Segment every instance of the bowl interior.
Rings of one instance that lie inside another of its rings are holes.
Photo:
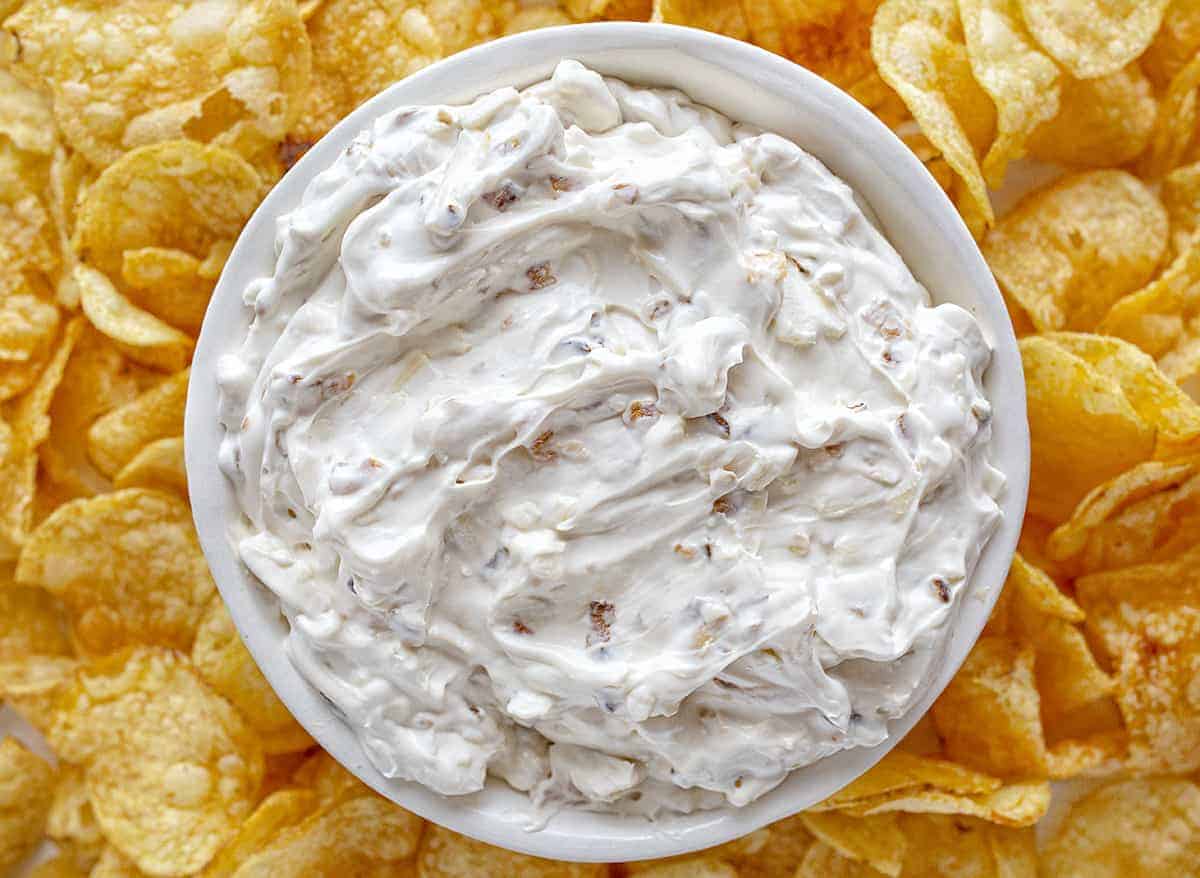
[[[701,31],[663,25],[616,23],[555,28],[516,35],[460,53],[401,81],[356,110],[317,144],[270,193],[241,234],[209,307],[194,358],[185,425],[189,488],[202,547],[243,639],[272,686],[303,725],[338,760],[376,790],[423,817],[485,842],[544,857],[585,861],[631,860],[678,854],[730,840],[803,809],[832,794],[880,759],[915,723],[945,686],[975,641],[1002,586],[1019,533],[1027,493],[1029,452],[1023,376],[1015,340],[1002,299],[978,250],[948,199],[911,152],[875,117],[843,93],[804,69],[755,47]],[[993,462],[1008,478],[1001,525],[985,550],[963,599],[933,684],[907,715],[893,722],[889,740],[875,748],[846,751],[794,772],[785,783],[749,806],[650,821],[564,810],[539,832],[525,831],[531,812],[527,797],[496,781],[475,795],[450,799],[411,783],[385,778],[368,762],[351,730],[289,663],[283,644],[288,629],[271,594],[242,568],[227,537],[226,523],[239,515],[232,491],[217,467],[216,360],[239,344],[249,319],[240,296],[248,281],[273,272],[275,220],[298,204],[305,186],[376,116],[406,104],[458,103],[505,85],[523,86],[547,77],[563,57],[574,58],[606,74],[647,85],[672,86],[731,117],[789,137],[822,161],[861,195],[900,254],[937,302],[954,302],[975,314],[995,351],[985,383],[994,407]]]

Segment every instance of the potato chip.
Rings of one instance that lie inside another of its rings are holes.
[[[880,873],[870,866],[845,856],[826,843],[817,842],[808,850],[795,873],[795,878],[876,878]]]
[[[116,848],[110,845],[102,853],[98,861],[89,874],[88,878],[145,878],[145,874],[127,857]]]
[[[895,815],[885,815],[877,817],[857,818],[834,812],[802,814],[805,827],[818,841],[830,846],[846,857],[866,863],[879,872],[897,878],[901,873],[907,842]]]
[[[0,138],[0,296],[23,292],[48,293],[51,289],[50,279],[57,273],[60,263],[56,234],[51,217],[43,201],[43,193],[48,167],[43,157],[33,157],[17,149],[4,139]],[[6,383],[0,379],[0,389]]]
[[[752,41],[764,48],[787,57],[842,88],[849,89],[874,73],[871,57],[871,25],[881,0],[824,0],[817,2],[798,3],[793,0],[746,0],[741,4]]]
[[[310,757],[306,759],[296,771],[292,779],[294,784],[310,790],[315,793],[322,808],[368,794],[372,794],[371,790],[323,750],[319,750]]]
[[[279,700],[247,651],[222,600],[217,596],[210,604],[198,628],[192,651],[192,660],[198,672],[213,689],[237,707],[257,734],[265,752],[269,754],[305,750],[315,744]]]
[[[933,715],[948,758],[965,765],[998,776],[1046,776],[1047,756],[1040,715],[1040,702],[1034,674],[1035,653],[1032,647],[1019,645],[1006,637],[981,637],[933,708]]]
[[[212,281],[200,275],[201,260],[184,251],[169,248],[147,247],[124,252],[121,276],[125,286],[131,290],[135,299],[150,302],[165,322],[194,335],[199,331],[213,287]]]
[[[421,878],[506,878],[519,874],[523,878],[598,878],[607,874],[607,866],[603,864],[569,863],[540,859],[497,848],[460,835],[442,827],[430,824],[422,837],[418,859],[418,868]]]
[[[79,292],[74,279],[74,269],[77,262],[72,245],[77,201],[94,179],[94,170],[79,153],[69,153],[60,146],[55,151],[50,164],[47,191],[48,208],[56,234],[61,262],[55,293],[58,303],[65,308],[76,309],[79,304]]]
[[[36,529],[23,548],[17,570],[18,582],[39,585],[60,597],[71,614],[77,645],[87,654],[104,654],[130,643],[145,643],[190,650],[198,624],[215,590],[197,540],[186,503],[173,496],[145,489],[129,489],[64,504]]]
[[[220,851],[204,870],[203,878],[229,878],[235,874],[242,863],[254,856],[256,852],[270,844],[281,831],[299,823],[317,810],[318,802],[317,796],[311,791],[303,789],[283,789],[269,795],[262,800],[248,819],[243,822],[236,837]]]
[[[266,766],[263,783],[260,789],[260,795],[264,798],[277,791],[294,786],[293,777],[296,772],[307,760],[313,751],[309,750],[282,754],[267,755],[265,759]]]
[[[1128,768],[1134,772],[1192,771],[1200,767],[1200,701],[1195,686],[1200,674],[1200,547],[1195,546],[1174,559],[1085,576],[1076,581],[1077,596],[1087,615],[1087,630],[1113,669],[1117,702],[1130,738]]]
[[[562,0],[567,12],[576,20],[598,19],[647,21],[651,12],[651,0]]]
[[[749,39],[750,32],[745,13],[741,5],[728,3],[721,0],[654,0],[651,20],[700,28],[742,40]]]
[[[0,660],[0,698],[34,728],[44,735],[52,724],[57,698],[69,683],[77,666],[77,662],[71,658],[63,656],[29,656],[17,659]]]
[[[77,860],[93,862],[99,858],[106,844],[104,837],[91,806],[82,769],[70,765],[61,767],[53,790],[53,798],[47,815],[45,832],[58,846],[70,849]]]
[[[560,9],[550,6],[533,6],[519,9],[511,16],[505,20],[503,34],[509,35],[546,27],[560,26],[574,23],[573,19]]]
[[[1061,825],[1042,853],[1042,874],[1063,878],[1124,878],[1128,876],[1172,875],[1186,878],[1200,875],[1200,788],[1192,781],[1180,778],[1150,778],[1113,783],[1094,790],[1075,802]]]
[[[137,648],[112,655],[78,672],[73,686],[59,701],[59,712],[49,739],[62,759],[83,766],[94,814],[107,839],[142,870],[157,875],[189,875],[204,866],[226,842],[235,837],[239,826],[250,815],[263,771],[263,757],[256,740],[235,709],[206,687],[185,659],[167,649]]]
[[[972,796],[950,793],[934,789],[922,789],[906,791],[898,795],[864,800],[845,809],[847,813],[859,816],[868,816],[896,812],[971,816],[1004,826],[1019,827],[1033,826],[1046,812],[1050,802],[1050,784],[1044,781],[1020,781],[1004,786],[993,793]]]
[[[122,406],[111,411],[94,421],[87,433],[88,453],[98,469],[106,475],[114,475],[133,460],[138,453],[152,442],[159,439],[179,436],[182,431],[189,371],[185,370],[169,377]]]
[[[132,359],[149,367],[173,372],[186,367],[194,346],[190,337],[135,306],[119,292],[104,274],[86,265],[79,264],[74,269],[75,283],[79,291],[82,309],[92,324],[116,343],[120,351]]]
[[[995,124],[995,110],[990,98],[974,81],[954,0],[887,0],[877,11],[872,30],[872,54],[885,81],[900,95],[923,131],[938,148],[964,184],[969,226],[977,236],[993,222],[994,217],[977,156],[991,139]]]
[[[28,873],[27,878],[90,878],[90,869],[80,865],[71,854],[72,853],[61,851],[52,859],[43,861],[37,865]]]
[[[1044,337],[1028,337],[1019,342],[1026,379],[1031,443],[1030,513],[1057,524],[1069,517],[1076,504],[1094,487],[1154,455],[1156,432],[1127,400],[1118,382],[1098,373],[1085,361]]]
[[[1149,46],[1159,27],[1169,0],[1020,0],[1022,11],[1032,34],[1045,50],[1078,79],[1088,79],[1110,74],[1132,62]]]
[[[997,189],[1002,185],[1007,164],[1024,156],[1029,136],[1043,123],[1054,118],[1059,109],[1060,79],[1058,66],[1039,49],[1029,36],[1023,21],[1018,0],[957,0],[970,64],[976,80],[993,100],[997,111],[996,136],[982,162],[982,172],[989,185]]]
[[[718,860],[703,858],[690,858],[680,862],[660,865],[652,867],[641,873],[648,878],[738,878],[738,872],[731,866]]]
[[[0,661],[20,659],[35,655],[50,656],[69,656],[71,651],[62,608],[56,599],[42,589],[14,585],[11,581],[0,582]]]
[[[916,756],[900,750],[893,750],[874,766],[842,789],[810,810],[815,811],[839,810],[865,802],[897,795],[912,790],[936,789],[964,795],[986,795],[999,790],[1003,784],[1002,780],[945,760]]]
[[[100,168],[113,163],[127,149],[181,137],[227,144],[251,154],[265,143],[281,139],[296,118],[311,77],[311,59],[305,30],[294,3],[283,0],[253,0],[197,4],[167,0],[127,0],[117,5],[98,0],[72,0],[59,4],[30,3],[7,23],[22,45],[21,67],[45,77],[52,89],[55,116],[67,141]]]
[[[1129,173],[1115,170],[1099,170],[1068,176],[1025,197],[990,233],[981,248],[1011,306],[1025,310],[1038,332],[1066,329],[1088,332],[1096,326],[1115,301],[1149,281],[1164,255],[1168,223],[1164,209],[1149,189]]]
[[[999,878],[1035,878],[1037,873],[1036,850],[1032,831],[999,827],[967,818],[943,818],[915,815],[901,815],[901,828],[908,839],[908,852],[903,875],[908,876],[944,876],[948,878],[964,878],[968,876],[995,876]]]
[[[1169,219],[1172,242],[1172,251],[1176,256],[1184,252],[1191,246],[1193,237],[1200,225],[1200,162],[1176,168],[1161,180],[1160,196]]]
[[[1168,6],[1160,27],[1152,43],[1139,60],[1141,67],[1159,89],[1165,89],[1176,74],[1192,60],[1200,46],[1200,6],[1193,0],[1174,0]]]
[[[51,424],[47,413],[56,390],[64,374],[67,360],[83,326],[81,318],[75,318],[63,329],[52,357],[41,372],[32,388],[11,404],[9,418],[12,428],[11,444],[7,455],[0,464],[0,541],[16,548],[24,543],[33,524],[33,502],[36,485],[38,449],[48,436]]]
[[[31,753],[13,737],[7,737],[0,742],[0,870],[9,870],[34,849],[41,837],[53,790],[53,770],[41,759]]]
[[[184,499],[188,499],[188,493],[182,436],[153,441],[146,445],[114,476],[113,483],[116,488],[138,487],[151,488],[178,495]]]
[[[1113,167],[1131,161],[1141,154],[1148,144],[1155,126],[1158,105],[1150,82],[1135,63],[1104,76],[1082,80],[1064,75],[1061,82],[1061,95],[1058,115],[1042,123],[1029,139],[1029,156],[1041,161],[1085,168]]]
[[[27,152],[49,155],[54,151],[56,143],[56,130],[50,107],[43,95],[23,84],[10,71],[0,68],[0,135],[5,136],[19,149]]]
[[[1196,90],[1200,83],[1200,54],[1175,75],[1162,99],[1154,130],[1147,153],[1139,163],[1139,172],[1143,177],[1154,179],[1162,176],[1181,164],[1188,147],[1193,140],[1197,119]]]

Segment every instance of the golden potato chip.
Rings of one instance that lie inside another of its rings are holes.
[[[109,845],[102,853],[98,861],[90,872],[88,878],[145,878],[145,873],[115,847]]]
[[[1079,167],[1113,167],[1131,161],[1144,151],[1154,130],[1158,106],[1150,82],[1135,63],[1104,76],[1082,80],[1063,75],[1058,115],[1042,123],[1029,139],[1029,156],[1041,161]]]
[[[292,779],[294,784],[315,792],[322,808],[364,795],[373,794],[371,790],[324,751],[319,750],[304,761],[296,771]]]
[[[270,754],[305,750],[314,745],[313,740],[293,718],[266,681],[243,644],[223,601],[217,596],[210,604],[198,628],[192,651],[192,660],[198,672],[213,689],[237,707],[257,734],[265,752]]]
[[[722,863],[733,868],[739,878],[791,878],[797,865],[814,841],[804,824],[802,815],[795,815],[730,842],[705,850],[701,856],[704,861]],[[660,866],[682,864],[689,865],[697,862],[695,854],[664,859],[623,864],[623,870],[630,875],[642,875]]]
[[[1154,179],[1162,176],[1181,164],[1188,147],[1193,139],[1197,121],[1196,90],[1200,83],[1200,54],[1175,75],[1162,99],[1154,130],[1147,153],[1139,163],[1139,171],[1145,178]]]
[[[1031,440],[1031,474],[1029,512],[1053,523],[1067,519],[1078,502],[1097,485],[1154,455],[1156,433],[1126,398],[1119,384],[1108,376],[1099,374],[1084,360],[1044,337],[1028,337],[1019,342],[1026,379]]]
[[[927,712],[909,731],[901,741],[896,745],[898,749],[910,754],[918,756],[940,756],[942,749],[942,744],[931,715]]]
[[[151,442],[144,447],[114,476],[113,483],[116,488],[138,487],[151,488],[178,495],[184,499],[188,498],[183,441],[183,437],[172,437]]]
[[[187,504],[177,497],[146,489],[128,489],[62,505],[34,531],[24,546],[17,568],[17,581],[39,585],[61,598],[71,614],[77,645],[86,654],[104,654],[130,643],[154,644],[189,650],[203,613],[215,591],[198,543]]]
[[[7,870],[13,867],[35,848],[41,837],[53,790],[53,769],[41,759],[30,752],[13,737],[6,737],[0,743],[0,870]]]
[[[67,360],[82,328],[82,318],[75,318],[64,328],[57,343],[57,349],[41,372],[32,388],[10,405],[9,420],[13,431],[8,455],[0,463],[0,541],[16,548],[23,544],[33,524],[33,502],[36,485],[38,449],[47,437],[51,426],[47,413],[56,390],[64,374]]]
[[[318,806],[317,796],[311,791],[303,789],[283,789],[269,795],[262,800],[248,819],[243,822],[237,836],[219,852],[202,873],[205,878],[231,878],[242,864],[271,843],[282,830],[297,824],[315,812]]]
[[[59,313],[57,307],[29,294],[16,294],[0,299],[0,362],[17,362],[26,363],[43,359],[57,332],[59,324]]]
[[[181,435],[189,374],[187,369],[169,377],[124,405],[111,411],[94,421],[87,433],[88,452],[92,461],[101,472],[107,475],[114,475],[133,460],[138,453],[153,441]]]
[[[1058,830],[1042,852],[1042,874],[1059,878],[1124,878],[1128,876],[1168,875],[1189,878],[1200,875],[1200,788],[1194,782],[1181,778],[1149,778],[1112,783],[1092,791],[1074,803]]]
[[[61,4],[30,3],[7,22],[22,46],[21,67],[46,78],[53,91],[54,114],[67,141],[100,168],[112,163],[125,151],[151,143],[182,137],[227,144],[251,154],[263,144],[281,139],[295,119],[311,78],[311,59],[307,38],[295,4],[286,0],[252,0],[196,4],[171,0],[126,0],[118,5],[98,0],[70,0]]]
[[[90,878],[90,869],[80,865],[71,854],[72,853],[61,851],[52,859],[44,861],[35,866],[28,874],[27,878]]]
[[[1043,48],[1076,78],[1087,79],[1110,74],[1132,62],[1149,46],[1159,27],[1169,0],[1020,0],[1022,10],[1030,31]]]
[[[44,157],[23,153],[5,139],[0,138],[0,296],[23,292],[49,293],[52,288],[50,280],[56,273],[60,264],[56,235],[51,217],[42,199],[49,166]],[[5,385],[4,376],[0,373],[0,389]]]
[[[1002,787],[994,793],[971,796],[945,792],[934,789],[917,789],[894,795],[860,801],[845,809],[847,813],[859,816],[868,816],[896,812],[957,815],[976,817],[997,824],[1014,827],[1032,826],[1046,813],[1050,802],[1050,784],[1045,781],[1019,781]]]
[[[716,0],[654,0],[651,20],[671,24],[676,24],[695,27],[726,35],[736,39],[744,40],[749,38],[750,32],[745,12],[740,4],[733,4]]]
[[[504,21],[503,35],[509,35],[546,27],[560,26],[574,23],[573,19],[560,9],[552,6],[534,6],[519,9]]]
[[[1130,737],[1128,768],[1134,772],[1192,771],[1200,767],[1200,699],[1195,691],[1200,672],[1200,549],[1195,546],[1173,559],[1084,576],[1075,581],[1078,599],[1087,613],[1086,629],[1113,669],[1117,702]]]
[[[23,659],[29,656],[70,656],[71,648],[66,629],[62,608],[57,600],[42,589],[14,585],[7,577],[0,585],[0,661]]]
[[[974,80],[954,0],[888,0],[879,7],[872,29],[872,54],[885,81],[900,95],[927,137],[936,145],[965,186],[968,225],[977,236],[993,222],[994,217],[977,155],[990,142],[995,125],[995,110],[991,100]]]
[[[200,275],[201,260],[184,251],[168,248],[147,247],[124,251],[121,275],[124,285],[132,291],[136,299],[150,302],[164,321],[193,335],[198,333],[213,287],[212,281]]]
[[[1200,161],[1174,169],[1162,179],[1160,189],[1160,196],[1169,219],[1172,242],[1171,250],[1176,255],[1185,252],[1191,245],[1194,234],[1200,226]]]
[[[169,371],[183,369],[189,361],[194,345],[190,337],[134,305],[120,293],[104,274],[86,265],[80,264],[74,268],[74,280],[79,292],[82,309],[92,324],[116,343],[120,351],[132,359],[149,367]]]
[[[1192,60],[1200,46],[1200,6],[1193,0],[1174,0],[1168,6],[1160,27],[1152,43],[1138,61],[1158,89],[1165,89],[1176,74]]]
[[[607,865],[601,864],[569,863],[540,859],[497,848],[460,835],[442,827],[431,824],[426,829],[421,841],[418,857],[418,873],[421,878],[508,878],[517,874],[525,878],[598,878],[607,874]]]
[[[704,857],[700,857],[654,866],[640,873],[648,878],[739,878],[738,873],[733,867],[726,863]]]
[[[895,815],[884,815],[876,817],[857,818],[834,812],[802,814],[805,827],[818,841],[828,845],[850,859],[867,863],[877,871],[894,878],[900,875],[905,855],[907,840],[899,827],[899,822]]]
[[[1164,255],[1167,233],[1166,212],[1150,190],[1132,175],[1118,170],[1102,170],[1071,175],[1028,195],[996,225],[983,243],[983,252],[1010,304],[1025,310],[1038,332],[1066,329],[1088,331],[1094,328],[1115,301],[1149,281]]]
[[[66,656],[28,656],[21,658],[0,660],[0,698],[33,727],[44,735],[52,724],[57,698],[71,680],[78,662]]]
[[[1032,647],[1019,645],[1006,637],[981,637],[933,707],[932,712],[948,758],[965,765],[998,776],[1046,776],[1047,756],[1040,715],[1040,702],[1034,674],[1035,653]]]
[[[576,20],[598,19],[647,21],[651,13],[651,0],[562,0],[567,12]]]
[[[72,245],[77,202],[94,179],[94,170],[79,153],[69,153],[60,146],[51,159],[47,189],[48,208],[56,233],[61,262],[55,293],[59,304],[65,308],[76,309],[79,304],[79,291],[74,280],[74,269],[77,262]]]
[[[294,786],[293,777],[298,769],[306,762],[312,752],[311,750],[280,754],[270,754],[266,756],[266,765],[263,783],[259,794],[264,798],[277,791]]]
[[[1024,156],[1029,136],[1043,123],[1054,118],[1059,108],[1059,70],[1056,64],[1040,50],[1030,37],[1023,21],[1018,0],[959,0],[958,4],[970,65],[976,79],[993,101],[997,110],[996,136],[982,162],[982,172],[989,185],[997,189],[1002,185],[1007,164]]]
[[[41,93],[23,84],[8,70],[0,68],[0,134],[6,137],[19,149],[28,152],[48,155],[53,152],[56,144],[56,133],[54,120],[49,104]]]
[[[1123,297],[1114,303],[1097,327],[1097,332],[1123,339],[1135,345],[1157,360],[1160,366],[1168,376],[1178,381],[1190,374],[1187,369],[1180,369],[1179,357],[1194,336],[1191,325],[1196,308],[1192,289],[1200,280],[1200,249],[1189,241],[1162,274],[1144,287]]]
[[[208,688],[183,658],[167,649],[139,648],[120,652],[80,670],[71,689],[59,699],[59,713],[50,734],[51,745],[64,760],[83,766],[93,812],[108,841],[142,870],[157,875],[190,875],[208,863],[251,813],[263,771],[263,757],[254,735],[234,708]]]
[[[809,848],[795,873],[795,878],[876,878],[880,873],[869,865],[855,860],[840,853],[828,844],[818,842]]]
[[[893,750],[874,766],[842,789],[810,810],[815,811],[840,810],[868,801],[894,796],[908,791],[934,789],[965,795],[987,795],[999,790],[1003,785],[1002,780],[945,760],[917,756],[900,750]]]
[[[60,768],[53,791],[53,796],[46,820],[45,834],[59,846],[70,849],[77,860],[93,862],[99,858],[106,844],[103,834],[96,820],[88,795],[83,770],[75,766],[66,765]]]

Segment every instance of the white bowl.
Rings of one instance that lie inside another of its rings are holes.
[[[698,30],[645,23],[603,23],[547,29],[512,36],[456,54],[397,83],[350,114],[302,158],[266,198],[243,231],[212,298],[195,352],[186,415],[187,472],[196,526],[213,575],[246,644],[271,685],[300,722],[325,749],[371,787],[420,816],[482,841],[537,856],[578,861],[622,861],[680,854],[731,840],[799,811],[829,796],[873,765],[917,722],[953,675],[979,635],[1006,576],[1021,527],[1029,475],[1029,444],[1022,368],[1009,316],[985,262],[951,203],[913,154],[876,118],[846,94],[801,67],[751,45]],[[875,748],[846,751],[794,771],[785,783],[748,806],[649,820],[568,810],[558,814],[540,831],[525,830],[531,812],[528,797],[496,781],[469,797],[443,797],[419,785],[384,777],[368,762],[352,730],[290,663],[282,646],[288,629],[273,596],[239,563],[226,526],[239,515],[232,489],[218,469],[217,389],[214,378],[217,357],[239,346],[249,317],[240,297],[249,280],[273,273],[275,219],[298,204],[305,186],[375,117],[404,105],[463,102],[504,85],[524,86],[547,77],[564,56],[634,83],[675,87],[724,114],[791,138],[851,185],[869,204],[889,239],[937,302],[954,302],[975,314],[995,351],[985,382],[993,407],[993,464],[1007,476],[1002,523],[986,548],[963,598],[935,682],[904,717],[892,722],[890,739]]]

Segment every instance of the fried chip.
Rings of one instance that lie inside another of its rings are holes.
[[[13,737],[7,737],[0,742],[0,870],[9,870],[35,848],[41,837],[53,790],[53,770],[41,759],[30,752]]]
[[[29,294],[16,294],[0,299],[0,363],[25,363],[36,362],[43,359],[57,332],[59,325],[59,313],[57,307]]]
[[[1185,154],[1194,137],[1197,119],[1196,89],[1200,84],[1200,54],[1174,76],[1162,100],[1147,153],[1139,163],[1139,172],[1144,178],[1155,179],[1164,175],[1182,163]]]
[[[254,735],[231,705],[208,689],[184,659],[172,651],[142,647],[117,653],[78,672],[72,688],[59,700],[59,712],[50,735],[51,744],[64,760],[83,766],[94,814],[108,841],[144,871],[158,875],[189,875],[205,865],[225,843],[236,836],[239,826],[251,812],[263,771],[263,758]]]
[[[100,857],[106,843],[91,806],[82,769],[68,765],[61,767],[53,790],[53,796],[46,820],[46,835],[59,846],[70,849],[79,860],[95,862]]]
[[[1042,852],[1042,874],[1063,878],[1125,878],[1129,876],[1169,875],[1184,878],[1200,875],[1200,789],[1194,782],[1181,778],[1149,778],[1113,783],[1092,791],[1074,803],[1059,829]]]
[[[901,874],[908,840],[900,829],[898,820],[895,815],[861,818],[850,817],[836,812],[802,814],[805,827],[821,842],[828,845],[844,856],[854,860],[864,862],[879,872],[895,878]]]
[[[43,192],[48,168],[44,158],[25,154],[0,137],[0,296],[20,292],[50,292],[50,280],[56,273],[60,263],[56,235],[51,217],[43,201]],[[0,389],[6,383],[0,379]]]
[[[743,40],[749,39],[750,31],[745,12],[740,4],[733,4],[717,0],[654,0],[651,20],[671,24],[676,24],[695,27]]]
[[[679,862],[654,866],[641,873],[648,878],[739,878],[738,873],[733,867],[723,862],[705,857],[687,859]]]
[[[169,371],[183,369],[188,363],[194,346],[190,337],[134,305],[124,297],[104,274],[86,265],[79,264],[74,269],[75,283],[79,291],[82,309],[92,324],[116,343],[120,351],[132,359],[149,367]]]
[[[145,878],[145,874],[127,857],[116,848],[110,845],[102,853],[98,861],[90,872],[88,878]]]
[[[877,11],[872,30],[872,53],[884,80],[900,95],[927,137],[935,144],[963,184],[968,225],[977,236],[993,222],[994,217],[977,155],[990,142],[995,125],[995,110],[991,100],[974,80],[954,0],[887,0]]]
[[[972,796],[927,789],[907,791],[899,795],[861,801],[845,809],[850,815],[867,816],[897,812],[970,816],[1005,826],[1016,827],[1032,826],[1045,814],[1049,806],[1051,791],[1047,781],[1022,781],[1003,786],[994,793]]]
[[[999,790],[1003,784],[1001,780],[946,760],[918,756],[899,750],[893,750],[874,766],[842,789],[810,810],[815,811],[837,810],[857,805],[864,802],[895,796],[909,791],[935,789],[963,795],[987,795]]]
[[[188,493],[182,437],[172,437],[153,441],[146,445],[114,476],[113,483],[116,488],[140,487],[151,488],[178,495],[184,499],[188,499]]]
[[[1022,19],[1018,0],[959,0],[958,6],[970,64],[975,78],[992,99],[997,109],[996,136],[982,162],[982,172],[988,184],[996,189],[1002,185],[1007,164],[1024,156],[1029,136],[1042,124],[1054,118],[1059,110],[1060,79],[1058,66],[1039,49],[1029,36]]]
[[[1168,6],[1160,27],[1153,42],[1139,60],[1140,65],[1158,89],[1165,89],[1176,74],[1192,60],[1200,46],[1200,6],[1193,0],[1174,0]]]
[[[189,370],[184,370],[169,377],[124,405],[111,411],[94,421],[87,433],[87,445],[90,458],[101,472],[107,475],[114,475],[131,462],[140,451],[156,440],[178,436],[182,433],[183,419],[189,375]]]
[[[0,661],[23,659],[29,656],[70,656],[71,648],[66,629],[62,608],[56,599],[42,589],[14,585],[11,581],[0,582]]]
[[[795,873],[794,878],[874,878],[880,874],[872,867],[843,855],[828,844],[819,842],[808,849]]]
[[[842,88],[850,90],[875,73],[871,55],[871,26],[881,0],[827,0],[799,3],[794,0],[745,0],[741,5],[751,40],[763,48],[789,58]],[[733,36],[737,31],[724,31]],[[720,4],[708,3],[710,8]]]
[[[421,840],[418,862],[419,875],[423,878],[506,878],[516,875],[528,878],[598,878],[607,874],[607,866],[603,864],[571,863],[546,860],[515,853],[488,845],[460,835],[442,827],[430,824]]]
[[[1167,214],[1152,192],[1131,174],[1115,170],[1099,170],[1068,176],[1027,196],[995,226],[982,245],[983,252],[1010,304],[1024,310],[1038,332],[1061,330],[1091,331],[1115,301],[1149,281],[1164,255],[1167,232]]]
[[[54,151],[56,143],[55,123],[49,105],[41,93],[23,84],[10,72],[0,67],[0,135],[6,137],[19,149],[27,152],[48,155]]]
[[[223,601],[217,596],[210,604],[198,628],[192,651],[192,660],[198,672],[211,687],[240,710],[250,726],[258,735],[265,753],[269,754],[302,751],[314,745],[312,740],[293,718],[266,681],[243,644]]]
[[[6,704],[14,708],[20,716],[44,735],[53,723],[56,699],[71,680],[78,663],[73,659],[65,656],[28,656],[21,658],[0,661],[0,696]]]
[[[79,864],[70,852],[61,850],[53,859],[42,861],[29,872],[27,878],[91,878],[91,870]]]
[[[1200,699],[1195,688],[1200,677],[1200,547],[1194,546],[1174,559],[1084,576],[1075,581],[1078,599],[1087,613],[1087,630],[1113,669],[1117,703],[1130,738],[1128,768],[1134,772],[1192,771],[1200,767]]]
[[[1082,80],[1063,75],[1058,115],[1042,123],[1029,139],[1029,156],[1041,161],[1085,168],[1113,167],[1133,160],[1144,151],[1154,131],[1158,108],[1151,84],[1135,62],[1106,76]]]
[[[202,261],[184,251],[168,248],[146,247],[124,252],[121,274],[124,285],[132,291],[138,300],[150,301],[164,321],[192,335],[198,334],[213,287],[212,280],[200,276]]]
[[[294,3],[289,0],[219,0],[199,4],[169,0],[125,0],[117,5],[102,0],[70,0],[61,4],[29,3],[7,22],[22,46],[21,68],[46,78],[53,92],[54,115],[67,141],[100,168],[113,163],[128,149],[179,137],[225,144],[251,155],[264,145],[281,139],[295,119],[312,75],[308,39]]]
[[[1192,240],[1200,224],[1200,161],[1173,170],[1162,179],[1160,189],[1160,196],[1169,219],[1172,242],[1172,252],[1176,255],[1183,253],[1192,245]]]
[[[24,546],[17,568],[17,581],[39,585],[61,598],[71,615],[77,646],[87,654],[105,654],[130,643],[154,644],[190,650],[198,624],[215,590],[198,544],[187,505],[177,497],[146,489],[128,489],[62,505],[34,531]]]
[[[1149,46],[1159,27],[1169,0],[1020,0],[1022,12],[1032,34],[1042,47],[1076,78],[1089,79],[1112,73],[1132,62]]]
[[[1097,485],[1154,455],[1156,430],[1141,417],[1113,378],[1097,373],[1086,361],[1044,337],[1028,337],[1019,342],[1026,379],[1031,440],[1031,478],[1029,512],[1053,524],[1065,520],[1084,496]]]
[[[533,6],[519,9],[511,16],[506,19],[503,30],[503,35],[509,35],[546,27],[560,26],[574,23],[573,19],[560,9],[550,6]]]
[[[266,796],[258,805],[250,817],[243,822],[236,837],[221,850],[203,872],[204,878],[231,878],[242,864],[271,843],[281,831],[299,823],[317,810],[318,798],[312,791],[304,789],[283,789]]]
[[[304,761],[295,772],[292,778],[294,784],[313,791],[317,796],[322,808],[371,793],[370,789],[324,751],[319,750]]]
[[[795,815],[730,842],[705,850],[702,856],[708,862],[718,861],[733,868],[739,878],[791,878],[797,865],[815,841],[803,823],[803,815]],[[661,860],[637,862],[624,864],[623,868],[629,875],[641,875],[663,864],[678,864],[689,865],[697,861],[693,854]]]

